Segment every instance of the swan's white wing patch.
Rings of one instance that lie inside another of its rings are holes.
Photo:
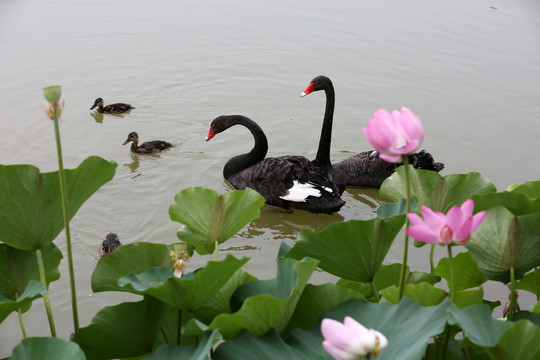
[[[312,184],[308,183],[303,184],[298,182],[298,180],[293,180],[293,187],[288,189],[288,194],[284,196],[280,196],[281,199],[294,202],[306,202],[306,198],[309,196],[320,197],[321,195],[320,191],[313,186]]]

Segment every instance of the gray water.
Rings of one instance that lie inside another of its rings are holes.
[[[92,154],[118,163],[115,178],[85,203],[72,222],[73,242],[81,326],[86,326],[101,307],[139,298],[123,293],[91,293],[90,278],[97,261],[97,247],[109,231],[117,232],[123,244],[138,241],[173,243],[178,225],[170,220],[167,211],[176,193],[189,186],[204,186],[222,193],[229,190],[220,173],[228,158],[252,148],[252,136],[243,128],[234,128],[208,142],[204,141],[211,120],[221,114],[241,113],[257,121],[269,136],[269,156],[293,154],[315,157],[324,108],[324,93],[315,93],[305,98],[298,97],[314,76],[324,74],[333,80],[337,95],[332,148],[334,162],[371,147],[359,130],[379,108],[398,109],[404,105],[420,116],[426,133],[423,147],[446,164],[445,174],[479,171],[502,190],[511,184],[540,179],[538,165],[540,121],[540,5],[536,0],[366,1],[349,0],[336,2],[317,0],[285,1],[134,1],[2,0],[0,7],[0,135],[0,164],[30,163],[47,172],[58,169],[52,122],[41,112],[42,87],[60,83],[66,103],[61,123],[65,167],[73,168]],[[334,216],[308,214],[297,210],[291,215],[265,205],[261,217],[221,247],[221,257],[228,253],[252,258],[245,268],[259,278],[275,277],[275,256],[282,240],[292,245],[299,231],[306,226],[319,231],[334,221],[373,218],[382,200],[375,190],[351,189],[344,194],[347,204]],[[51,301],[60,337],[67,338],[72,331],[66,260],[61,264],[62,278],[51,285]],[[157,156],[132,155],[122,143],[130,131],[137,131],[142,141],[162,138],[177,146]],[[0,357],[8,356],[21,337],[15,314],[0,324]],[[42,302],[38,300],[24,318],[29,336],[49,335]],[[89,109],[96,97],[103,97],[106,103],[126,102],[138,107],[125,116],[97,115]],[[428,270],[427,248],[410,250],[410,263],[415,270]],[[505,302],[507,292],[502,285],[486,285],[487,299]],[[398,240],[388,256],[387,263],[401,261],[402,242]],[[201,266],[210,258],[196,255],[188,262],[191,269]],[[328,274],[318,273],[312,278],[315,284],[333,279]],[[54,242],[65,253],[64,234]],[[445,256],[443,249],[437,249],[437,258]],[[527,293],[519,298],[527,305]]]

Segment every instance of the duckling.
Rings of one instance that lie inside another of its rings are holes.
[[[509,310],[510,305],[508,301],[507,303],[504,304],[502,311],[503,318],[507,318],[509,314],[510,308]],[[517,312],[521,311],[520,305],[517,302],[519,295],[517,290],[514,290],[514,291],[516,302],[515,306],[516,304],[515,312]],[[511,294],[512,296],[511,292],[508,296],[508,300],[510,301],[511,299]]]
[[[109,254],[115,249],[120,246],[121,246],[121,244],[118,238],[117,234],[111,232],[111,233],[107,234],[107,235],[105,239],[99,247],[98,251],[99,257],[103,257]]]
[[[138,143],[138,139],[139,140],[137,132],[131,132],[123,143],[122,145],[125,145],[131,141],[132,143],[130,148],[133,153],[144,154],[148,154],[157,153],[161,151],[174,146],[170,143],[165,141],[157,140],[142,143],[139,147]]]
[[[99,113],[118,114],[123,113],[136,108],[129,104],[121,103],[116,103],[105,106],[103,106],[104,102],[102,98],[97,98],[94,103],[94,105],[89,109],[91,110],[95,108],[97,105],[97,110]]]

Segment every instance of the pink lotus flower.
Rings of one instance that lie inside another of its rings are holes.
[[[452,207],[446,215],[440,212],[436,212],[424,206],[421,207],[423,219],[416,214],[410,213],[407,215],[412,224],[407,230],[407,234],[416,240],[427,243],[437,243],[442,246],[452,243],[462,245],[468,242],[472,233],[477,229],[484,219],[486,215],[486,211],[482,211],[472,216],[474,205],[473,200],[469,199],[463,203],[461,207],[457,206]]]
[[[381,158],[386,161],[393,163],[397,163],[402,161],[402,156],[412,153],[418,149],[422,143],[424,136],[422,125],[418,116],[414,115],[408,108],[402,107],[401,112],[394,110],[390,115],[385,109],[379,109],[369,121],[366,127],[362,127],[363,133],[371,144],[379,153]]]
[[[372,355],[377,356],[382,349],[387,346],[388,342],[385,336],[376,330],[368,329],[349,316],[344,318],[344,323],[330,319],[323,319],[321,326],[322,335],[325,339],[322,344],[326,351],[337,360],[358,359]]]

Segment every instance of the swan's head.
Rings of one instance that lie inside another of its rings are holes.
[[[211,124],[209,131],[205,140],[208,141],[214,137],[215,135],[220,133],[232,126],[240,124],[246,126],[250,123],[253,123],[253,121],[246,117],[242,115],[221,115],[214,119]]]
[[[139,137],[138,139],[138,134],[135,132],[130,132],[128,135],[127,139],[124,141],[122,145],[126,145],[128,143],[132,141],[136,144],[138,143]]]
[[[97,98],[94,103],[92,107],[91,106],[90,110],[94,109],[94,108],[99,106],[103,106],[104,102],[102,98]]]
[[[331,81],[328,77],[321,75],[316,77],[315,77],[301,95],[301,97],[303,97],[311,93],[311,92],[333,88],[333,85]]]

